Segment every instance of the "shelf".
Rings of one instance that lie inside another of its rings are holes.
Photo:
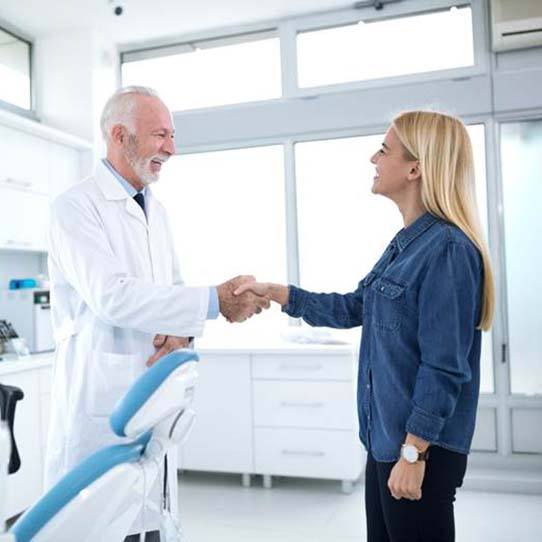
[[[64,132],[55,128],[47,126],[35,121],[7,111],[0,110],[0,124],[19,130],[23,131],[29,134],[43,138],[48,140],[66,145],[81,151],[87,150],[90,151],[94,148],[92,143],[84,139]]]

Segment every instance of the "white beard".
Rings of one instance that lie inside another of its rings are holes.
[[[163,162],[168,159],[158,155],[157,155],[146,158],[139,155],[137,151],[137,144],[135,136],[130,135],[129,138],[125,156],[128,163],[132,168],[140,180],[143,185],[147,186],[159,180],[160,172],[154,173],[150,170],[150,164],[152,160],[159,159]]]

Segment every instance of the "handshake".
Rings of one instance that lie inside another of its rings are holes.
[[[258,283],[253,276],[238,276],[218,286],[217,291],[219,303],[219,309],[223,316],[230,322],[242,322],[265,309],[269,308],[271,301],[284,305],[288,304],[289,290],[287,286],[270,283]],[[189,339],[185,337],[170,336],[157,334],[152,342],[156,352],[145,363],[149,367],[165,355],[177,349],[189,347]]]
[[[269,309],[271,300],[284,305],[287,303],[288,295],[288,287],[269,283],[257,283],[253,276],[238,276],[218,286],[217,289],[220,311],[225,318],[230,322],[242,322],[249,318],[255,314],[259,314],[264,309]]]

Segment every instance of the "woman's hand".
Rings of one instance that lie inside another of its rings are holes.
[[[271,283],[266,283],[250,282],[242,285],[234,291],[234,295],[240,295],[246,291],[250,291],[259,296],[264,297],[283,306],[288,303],[289,293],[289,288],[283,285]]]
[[[426,461],[419,461],[412,464],[401,458],[392,469],[388,482],[388,487],[393,497],[398,500],[404,498],[411,500],[420,500],[422,496],[422,491],[421,489],[425,473]]]

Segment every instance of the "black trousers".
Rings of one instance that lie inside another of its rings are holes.
[[[365,489],[365,501],[367,520],[367,542],[453,542],[455,538],[454,512],[453,505],[457,488],[462,485],[467,463],[467,456],[438,447],[431,447],[422,487],[422,498],[418,501],[403,499],[397,500],[393,498],[387,485],[390,474],[395,463],[376,462],[369,452],[366,466]]]
[[[145,535],[145,542],[160,542],[160,535],[159,531],[148,531]],[[138,535],[130,535],[124,539],[124,542],[140,542],[141,537]],[[143,542],[142,539],[141,542]]]

